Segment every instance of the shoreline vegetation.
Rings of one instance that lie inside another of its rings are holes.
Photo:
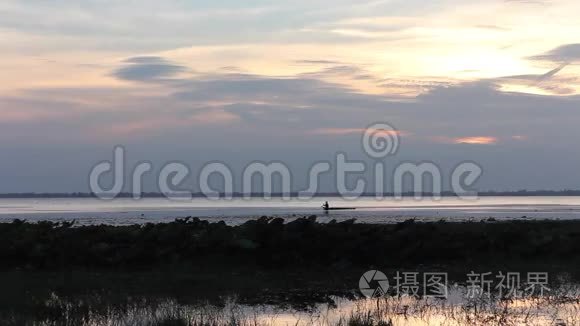
[[[46,222],[30,223],[20,220],[0,224],[0,318],[5,314],[16,320],[12,325],[24,325],[19,321],[31,314],[39,321],[54,318],[55,322],[41,325],[77,325],[60,323],[62,317],[74,312],[78,318],[114,308],[122,313],[146,299],[148,307],[171,299],[183,306],[206,304],[221,307],[225,298],[235,297],[238,304],[250,306],[270,305],[302,310],[321,304],[334,305],[333,298],[359,299],[358,283],[361,275],[368,270],[379,269],[392,276],[395,271],[428,271],[448,273],[450,281],[465,282],[467,272],[476,271],[549,272],[551,285],[563,277],[563,283],[580,284],[580,221],[530,221],[440,222],[421,223],[411,220],[396,224],[359,224],[354,221],[319,223],[314,215],[287,222],[283,218],[262,217],[237,226],[229,226],[222,222],[211,222],[189,217],[169,223],[122,226],[98,225],[77,227],[71,222]],[[373,322],[355,322],[366,317],[365,312],[344,321],[343,325],[380,325]],[[195,325],[191,323],[153,323],[150,325]]]
[[[541,326],[571,326],[580,324],[580,315],[576,314],[580,306],[580,300],[562,293],[558,298],[541,297],[529,300],[498,300],[494,299],[468,300],[461,304],[448,305],[445,301],[424,299],[389,297],[377,299],[365,299],[354,302],[338,299],[331,304],[323,304],[312,310],[302,310],[282,309],[270,306],[251,306],[241,305],[233,298],[226,299],[222,305],[200,304],[185,304],[172,300],[157,300],[125,303],[114,307],[99,302],[98,297],[72,302],[55,295],[48,299],[43,310],[35,312],[35,316],[5,315],[0,314],[3,326],[175,326],[276,326],[283,325],[306,326],[314,325],[327,326],[427,326],[431,325],[450,326],[530,325]],[[59,319],[56,315],[67,316]]]
[[[54,222],[46,221],[31,223],[17,219],[9,223],[0,223],[0,270],[62,270],[79,269],[120,270],[149,269],[153,267],[189,267],[203,261],[209,266],[246,266],[263,269],[277,269],[300,266],[308,267],[365,268],[376,266],[410,267],[436,265],[448,266],[461,265],[485,266],[510,264],[571,265],[580,268],[580,220],[497,221],[492,218],[479,222],[416,222],[412,219],[396,224],[357,224],[355,219],[340,222],[332,221],[325,223],[317,222],[317,216],[313,215],[286,222],[284,218],[263,217],[235,226],[226,225],[224,221],[212,222],[192,217],[182,218],[170,223],[121,226],[102,225],[74,226],[74,222]]]

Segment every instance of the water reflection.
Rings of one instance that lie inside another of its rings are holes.
[[[44,303],[44,308],[34,311],[41,316],[11,314],[3,317],[2,325],[81,325],[85,326],[172,325],[254,325],[274,326],[283,325],[380,325],[415,326],[444,325],[452,326],[475,325],[535,325],[539,326],[556,325],[580,325],[580,296],[577,288],[562,289],[555,295],[533,298],[502,300],[492,297],[465,300],[465,289],[459,288],[451,292],[449,299],[445,300],[427,298],[391,297],[376,299],[351,300],[335,297],[332,304],[323,304],[301,311],[265,305],[257,306],[240,305],[233,299],[226,300],[222,306],[217,306],[208,304],[184,305],[172,300],[151,302],[145,299],[138,299],[126,306],[107,306],[100,297],[101,304],[90,304],[88,300],[79,299],[73,302],[54,295]]]

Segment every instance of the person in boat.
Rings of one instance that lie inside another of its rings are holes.
[[[322,205],[322,207],[324,210],[328,210],[330,208],[329,205],[328,201],[324,201],[326,202]]]

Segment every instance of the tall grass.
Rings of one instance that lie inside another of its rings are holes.
[[[523,299],[502,300],[495,298],[483,298],[452,303],[448,301],[422,298],[396,297],[351,301],[337,299],[337,306],[322,305],[310,311],[283,310],[265,306],[245,306],[237,304],[235,300],[229,300],[221,307],[208,304],[194,306],[182,305],[174,301],[168,301],[157,303],[136,303],[124,309],[112,307],[93,309],[79,309],[79,305],[55,297],[45,304],[54,308],[55,315],[37,319],[33,316],[2,316],[2,325],[59,326],[268,326],[287,325],[356,326],[427,326],[431,325],[450,326],[496,326],[513,325],[546,326],[550,325],[571,326],[580,325],[580,297],[577,292],[562,291],[551,296]]]

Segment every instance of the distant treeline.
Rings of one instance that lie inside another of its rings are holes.
[[[486,197],[491,196],[580,196],[580,190],[519,190],[517,191],[492,191],[478,192],[478,196],[482,196]],[[6,193],[0,194],[0,198],[96,198],[97,194],[85,192],[61,193],[42,193],[28,192],[26,193]],[[219,196],[222,198],[228,195],[235,198],[247,197],[260,198],[264,198],[266,194],[259,192],[249,194],[239,193],[228,194],[222,192]],[[168,196],[177,197],[184,195],[172,194],[165,194],[157,192],[146,192],[141,194],[141,197],[148,198],[163,198]],[[327,193],[318,193],[311,195],[314,197],[340,197],[342,194],[329,192]],[[135,194],[127,192],[123,192],[114,197],[119,198],[133,198]],[[459,195],[450,191],[443,191],[440,195],[444,197],[455,197]],[[267,194],[267,195],[276,198],[287,196],[289,194],[279,193]],[[207,196],[202,193],[194,193],[190,195],[194,198],[206,198]],[[406,192],[401,195],[404,197],[412,197],[418,195],[413,192]],[[377,193],[363,193],[360,197],[376,197]],[[433,196],[433,193],[424,192],[419,195],[427,198]],[[382,197],[395,197],[395,193],[383,193]],[[289,197],[299,197],[299,192],[290,192]]]

